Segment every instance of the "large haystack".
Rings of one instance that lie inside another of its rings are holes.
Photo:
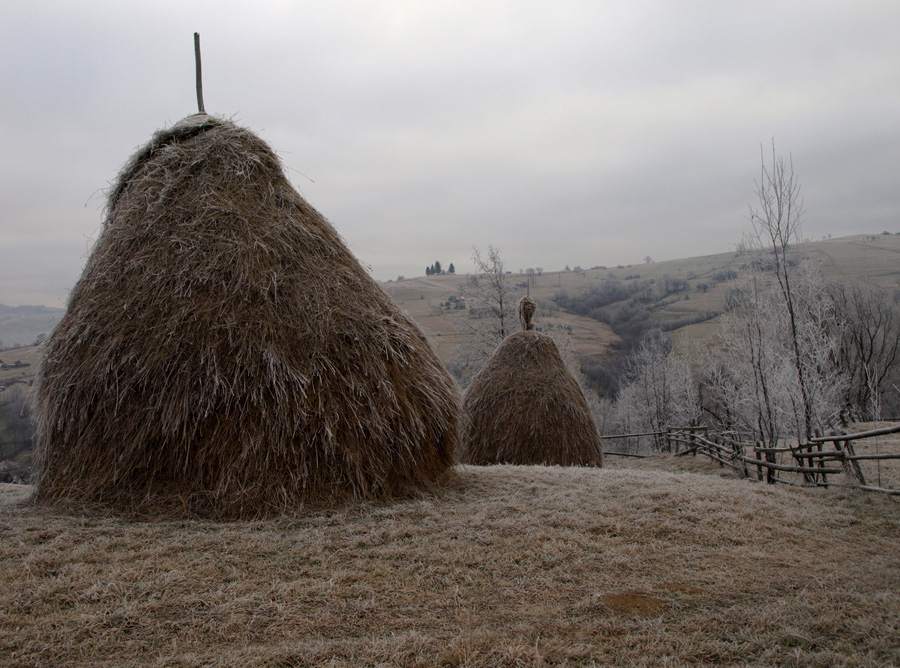
[[[39,379],[37,410],[40,499],[98,502],[117,508],[149,511],[175,505],[191,513],[229,517],[259,516],[311,504],[392,497],[430,486],[452,466],[458,433],[459,392],[414,322],[398,310],[347,249],[332,226],[292,188],[271,148],[254,134],[229,122],[200,114],[159,133],[128,162],[109,196],[105,225],[69,301],[67,313],[48,339]]]
[[[535,309],[534,303],[527,297],[520,302],[519,313],[524,329],[506,338],[474,379],[463,399],[463,433],[460,450],[460,462],[479,465],[500,464],[582,466],[602,466],[602,449],[600,437],[581,389],[565,364],[553,339],[532,329],[531,318]]]

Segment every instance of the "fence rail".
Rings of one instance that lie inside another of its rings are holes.
[[[776,472],[801,474],[803,485],[848,487],[900,496],[900,489],[870,484],[859,462],[866,461],[900,460],[900,453],[880,453],[856,454],[854,442],[900,432],[900,423],[893,426],[851,434],[839,434],[817,437],[793,447],[767,447],[760,443],[753,444],[742,441],[733,433],[710,434],[706,426],[671,427],[662,433],[668,449],[678,456],[702,454],[723,466],[729,466],[741,477],[751,477],[750,467],[755,468],[756,477],[769,483],[799,484],[777,477]],[[843,474],[851,483],[830,482],[828,477]],[[795,460],[790,464],[777,461],[778,455],[789,455]],[[833,444],[833,449],[825,450],[823,444]]]

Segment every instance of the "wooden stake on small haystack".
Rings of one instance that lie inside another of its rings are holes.
[[[194,35],[194,43],[196,70],[196,88],[199,113],[205,114],[202,90],[202,72],[201,63],[200,40],[199,33],[195,32]]]
[[[521,299],[518,306],[518,316],[522,329],[527,331],[535,329],[532,320],[536,309],[536,303],[530,297],[530,289],[531,277],[528,276],[526,286],[526,296]]]
[[[523,330],[529,331],[534,329],[534,325],[532,321],[536,308],[536,303],[527,295],[521,299],[518,306],[518,317]]]

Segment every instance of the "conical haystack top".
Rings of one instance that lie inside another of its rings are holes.
[[[291,187],[273,150],[255,134],[227,121],[199,113],[157,134],[127,162],[109,196],[105,223],[61,322],[48,338],[39,380],[37,410],[40,498],[103,502],[116,507],[146,509],[169,504],[194,512],[224,516],[257,516],[312,504],[401,495],[433,484],[452,465],[458,418],[458,391],[414,322],[399,311],[348,250],[332,226]]]
[[[602,466],[602,448],[600,437],[581,388],[566,366],[553,339],[533,329],[532,318],[536,308],[535,302],[527,296],[520,301],[518,311],[523,330],[506,338],[474,379],[463,399],[463,432],[459,454],[460,462],[479,465],[498,464],[567,465]]]

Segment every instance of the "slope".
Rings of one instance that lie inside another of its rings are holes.
[[[7,665],[328,666],[749,665],[811,665],[874,666],[900,664],[900,506],[889,498],[761,485],[704,474],[628,468],[461,467],[457,482],[436,494],[386,506],[359,506],[255,522],[147,521],[110,517],[91,510],[71,515],[10,504],[0,506],[0,524],[10,540],[0,542],[0,656]],[[27,488],[0,485],[0,493],[12,498]]]

